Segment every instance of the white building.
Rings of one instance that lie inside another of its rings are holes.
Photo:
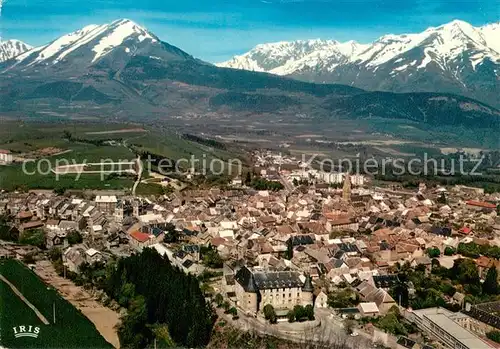
[[[362,186],[364,185],[364,181],[365,179],[363,175],[355,174],[354,174],[350,176],[352,186]]]
[[[3,163],[9,164],[13,162],[13,157],[9,150],[4,150],[0,149],[0,162]]]
[[[317,174],[317,178],[329,184],[339,184],[343,182],[344,173],[333,172],[329,172],[319,171]]]
[[[419,329],[425,331],[430,336],[439,341],[445,347],[459,349],[483,349],[494,348],[472,332],[460,325],[462,317],[467,317],[467,315],[460,313],[454,313],[442,308],[428,308],[411,312],[407,316],[408,320],[416,324]]]
[[[95,201],[98,210],[105,213],[114,214],[116,207],[118,201],[116,196],[96,196]]]

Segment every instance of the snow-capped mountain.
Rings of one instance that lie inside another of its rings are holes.
[[[341,43],[331,40],[316,40],[272,43],[259,45],[247,53],[216,65],[223,67],[260,71],[281,75],[288,75],[304,80],[320,83],[341,83],[368,89],[401,92],[428,91],[451,92],[475,97],[493,104],[499,105],[498,96],[500,92],[500,22],[479,27],[475,27],[465,22],[456,20],[442,26],[429,28],[422,33],[397,35],[385,35],[372,43],[364,45],[352,41]]]
[[[109,24],[88,26],[59,38],[43,46],[34,48],[0,64],[0,112],[39,115],[45,117],[71,115],[120,118],[135,120],[142,118],[162,118],[172,115],[212,115],[219,112],[225,115],[271,117],[306,115],[312,118],[368,118],[377,117],[407,120],[435,125],[459,126],[497,130],[500,120],[500,111],[469,98],[443,93],[411,93],[405,94],[369,92],[355,87],[335,84],[313,84],[274,75],[242,70],[222,68],[196,59],[180,49],[162,41],[148,30],[129,20],[118,20]],[[363,57],[374,47],[350,42],[342,44],[334,41],[314,41],[276,44],[272,55],[262,46],[261,70],[281,69],[285,65],[295,72],[299,71],[305,62],[321,62],[330,67],[360,67],[349,61],[351,57]],[[393,60],[404,59],[391,64],[405,65],[407,60],[416,58],[409,56],[389,58],[374,49],[371,62],[387,61],[373,67],[366,63],[364,69],[379,70]],[[380,40],[383,47],[393,45],[394,38],[386,37]],[[412,44],[408,38],[399,38],[411,53]],[[483,69],[485,62],[476,64],[475,71]],[[496,27],[490,27],[489,31],[495,35]],[[433,58],[431,51],[423,53]],[[434,63],[429,62],[426,70]],[[418,57],[418,50],[413,56]]]
[[[39,71],[54,68],[74,71],[98,65],[103,66],[112,62],[115,67],[125,64],[133,57],[145,53],[158,59],[171,59],[177,57],[187,58],[191,56],[182,51],[159,40],[156,36],[129,19],[120,19],[109,24],[97,25],[89,25],[81,29],[63,36],[43,46],[33,48],[16,57],[1,70],[7,72],[14,69],[24,71],[28,69]]]
[[[31,49],[32,47],[25,43],[18,40],[8,40],[6,41],[0,41],[0,63],[6,61],[15,57]]]

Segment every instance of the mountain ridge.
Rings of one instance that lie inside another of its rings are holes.
[[[500,125],[500,111],[470,98],[442,93],[410,93],[402,94],[371,92],[352,86],[339,84],[316,84],[271,74],[218,67],[195,58],[178,48],[160,40],[157,36],[131,20],[122,19],[106,24],[88,26],[63,36],[45,45],[34,48],[14,58],[0,64],[0,111],[28,115],[79,115],[128,119],[154,118],[165,119],[178,116],[217,117],[224,115],[235,118],[264,117],[278,119],[318,118],[336,120],[340,119],[377,118],[405,119],[439,126],[446,125],[495,129]],[[342,49],[346,51],[359,49],[352,42]],[[323,45],[318,41],[310,45]]]
[[[370,44],[362,44],[352,41],[343,43],[333,40],[305,40],[260,44],[248,52],[216,65],[220,67],[258,71],[319,83],[335,83],[346,84],[369,90],[379,90],[397,92],[450,92],[475,98],[500,107],[497,96],[500,92],[500,43],[496,38],[500,37],[500,22],[474,27],[463,21],[456,20],[437,27],[431,27],[420,33],[396,35],[392,34],[384,35]]]

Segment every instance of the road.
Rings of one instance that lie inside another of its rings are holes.
[[[132,191],[132,195],[135,196],[137,187],[141,181],[142,174],[143,170],[143,167],[140,156],[139,154],[136,160],[137,166],[137,179],[135,183],[134,184]]]
[[[279,174],[280,180],[284,187],[287,192],[290,193],[295,189],[292,183],[291,183],[284,177],[280,174],[280,176]]]
[[[364,349],[373,347],[370,335],[359,331],[359,336],[354,337],[347,335],[341,325],[341,321],[329,315],[333,314],[328,309],[315,309],[315,318],[321,323],[316,326],[307,326],[307,323],[297,323],[293,324],[287,323],[280,323],[275,325],[271,325],[262,319],[258,319],[245,316],[240,309],[240,318],[237,320],[232,320],[230,315],[224,314],[222,310],[217,309],[219,316],[227,320],[228,323],[232,324],[236,327],[245,331],[273,336],[300,343],[337,344],[341,344],[346,348]]]

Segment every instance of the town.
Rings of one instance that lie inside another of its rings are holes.
[[[95,191],[56,193],[49,190],[32,190],[28,192],[3,192],[0,196],[0,257],[21,260],[64,295],[62,277],[76,287],[97,288],[90,273],[105,269],[111,261],[153,250],[183,272],[197,277],[206,298],[214,307],[220,323],[297,342],[305,339],[327,343],[342,337],[348,347],[417,348],[451,348],[476,349],[500,347],[500,290],[498,274],[500,270],[500,193],[486,194],[483,189],[461,185],[445,186],[420,184],[417,188],[378,187],[369,176],[353,173],[318,171],[297,160],[266,152],[257,154],[253,169],[224,186],[205,189],[189,188],[157,196],[136,196],[120,191]],[[106,302],[107,307],[119,309],[119,305]]]

